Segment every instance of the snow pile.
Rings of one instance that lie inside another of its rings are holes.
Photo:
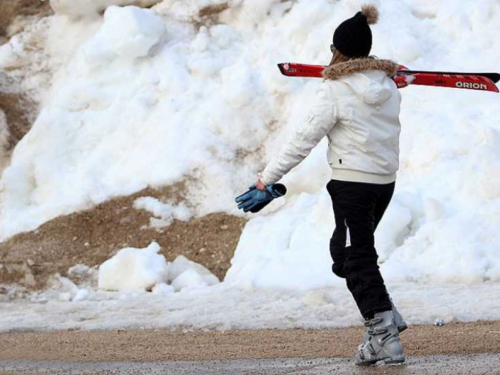
[[[161,228],[170,225],[173,220],[187,221],[193,217],[192,211],[184,204],[175,205],[172,203],[164,203],[153,197],[140,197],[134,203],[134,208],[138,209],[142,209],[151,213],[156,217],[150,219],[151,227]]]
[[[175,291],[174,287],[165,283],[159,283],[153,287],[152,292],[155,295],[166,295],[174,293]]]
[[[146,249],[126,248],[122,249],[113,257],[102,264],[99,268],[98,288],[103,290],[114,291],[127,291],[150,290],[155,294],[168,294],[186,289],[198,289],[217,284],[219,280],[205,267],[189,260],[183,256],[178,256],[172,263],[168,263],[163,255],[159,254],[160,246],[154,241]]]
[[[90,267],[83,264],[78,264],[69,268],[67,273],[69,279],[81,288],[91,289],[95,289],[97,287],[98,279],[98,266]]]
[[[146,249],[126,248],[121,250],[113,257],[102,264],[99,268],[99,276],[98,287],[101,289],[114,291],[139,289],[140,290],[147,290],[166,280],[168,273],[168,266],[165,257],[159,253],[160,247],[157,243],[153,242]]]
[[[307,290],[316,288],[326,285],[343,284],[342,280],[333,277],[331,273],[331,261],[328,249],[328,243],[332,228],[331,223],[333,219],[328,195],[326,191],[319,196],[312,194],[304,193],[299,195],[288,205],[272,215],[256,217],[248,222],[242,235],[230,268],[224,281],[246,287],[290,288],[294,290]],[[277,231],[279,227],[287,229]]]
[[[500,147],[500,126],[495,109],[498,105],[498,94],[419,87],[403,89],[401,164],[395,196],[376,234],[376,240],[384,278],[390,282],[453,283],[473,283],[491,280],[500,282],[500,255],[498,251],[500,220],[500,165],[496,150]],[[287,205],[279,212],[254,218],[247,224],[226,280],[239,285],[306,289],[343,282],[331,275],[328,250],[330,237],[334,227],[329,197],[324,188],[328,179],[317,178],[324,157],[324,149],[310,156],[306,163],[284,179],[294,191],[287,198]],[[374,53],[382,57],[389,57],[408,66],[431,70],[490,71],[495,69],[491,62],[498,60],[500,53],[489,48],[493,45],[500,49],[500,43],[495,36],[494,22],[500,22],[500,7],[492,1],[486,1],[484,13],[471,5],[442,2],[398,2],[396,14],[387,7],[397,4],[388,0],[381,5],[382,23],[374,28]],[[474,32],[468,32],[457,24],[458,19],[464,20]],[[294,197],[298,189],[307,192]],[[308,61],[293,56],[294,61]],[[472,47],[478,42],[482,47]]]
[[[78,302],[83,301],[87,299],[89,295],[89,290],[79,288],[69,279],[62,277],[57,278],[64,288],[68,290],[67,292],[61,293],[59,297],[61,301],[69,301]]]
[[[181,255],[176,258],[169,266],[169,279],[173,288],[177,291],[180,291],[186,288],[197,289],[218,284],[220,282],[216,276],[211,273],[208,269],[201,265],[191,261]]]
[[[143,7],[149,7],[161,1],[162,0],[50,0],[50,5],[57,14],[69,16],[75,18],[79,18],[83,17],[90,18],[95,18],[107,8],[113,5],[118,5],[122,6],[129,5],[135,5]]]
[[[98,279],[98,271],[95,267],[91,268],[82,264],[78,264],[68,269],[66,278],[56,273],[49,281],[47,290],[32,293],[30,298],[39,302],[57,301],[64,302],[80,302],[85,301],[95,293]]]
[[[135,7],[121,8],[113,6],[106,10],[103,25],[94,38],[89,41],[82,49],[82,53],[86,64],[89,68],[97,68],[105,66],[119,59],[120,63],[132,61],[137,58],[147,56],[151,49],[160,42],[165,33],[165,25],[162,19],[156,15],[153,11],[140,9]]]
[[[64,277],[58,274],[55,274],[48,290],[42,293],[43,297],[41,297],[36,293],[34,294],[34,298],[45,301],[54,300],[64,302],[79,302],[84,301],[88,298],[90,294],[92,289],[88,287],[82,285],[78,285],[74,283],[71,279]]]
[[[304,119],[320,80],[281,77],[274,64],[281,62],[327,63],[330,58],[329,45],[334,27],[360,9],[361,1],[337,2],[322,0],[275,1],[271,0],[228,2],[229,8],[204,27],[191,22],[202,7],[222,3],[214,0],[191,2],[164,0],[151,9],[108,7],[103,19],[73,21],[58,15],[52,17],[46,49],[52,52],[51,65],[60,66],[41,114],[28,135],[17,145],[11,164],[2,177],[0,201],[0,239],[34,228],[55,217],[83,209],[117,196],[130,194],[147,187],[185,182],[188,204],[194,217],[213,212],[237,213],[233,198],[242,193],[285,140],[289,131]],[[389,282],[465,282],[500,281],[500,215],[500,166],[497,151],[500,147],[500,124],[497,118],[498,94],[425,87],[410,87],[403,90],[401,150],[401,169],[393,202],[378,230],[377,241],[383,273]],[[324,141],[297,169],[283,179],[289,189],[287,197],[269,206],[247,224],[228,276],[228,282],[248,286],[309,289],[341,282],[331,275],[328,245],[334,223],[326,187],[329,177]],[[482,0],[480,8],[473,2],[389,0],[380,3],[381,20],[374,28],[374,54],[416,69],[467,71],[491,71],[500,57],[500,39],[496,37],[500,16],[498,1]],[[1,48],[1,61],[13,56],[12,47]],[[76,36],[70,43],[59,43],[65,35]],[[160,215],[172,213],[162,206]],[[141,204],[159,206],[155,202]]]

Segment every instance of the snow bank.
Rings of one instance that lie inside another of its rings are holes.
[[[182,255],[177,257],[172,263],[168,263],[163,255],[159,254],[160,246],[154,242],[145,249],[127,248],[121,250],[113,257],[102,264],[99,269],[98,287],[103,290],[118,291],[145,290],[152,290],[153,294],[168,294],[185,289],[194,290],[217,284],[219,280],[205,267],[189,260]],[[73,273],[78,271],[73,269]]]
[[[152,292],[155,295],[166,295],[174,293],[175,291],[174,287],[165,283],[159,283],[153,287]]]
[[[138,58],[147,56],[151,49],[159,43],[164,35],[165,31],[165,25],[162,19],[156,15],[153,11],[145,10],[135,7],[120,8],[113,6],[106,10],[104,17],[104,24],[95,36],[95,37],[83,46],[82,51],[86,65],[92,68],[97,68],[105,66],[119,60],[120,64],[132,61]]]
[[[63,15],[75,18],[79,18],[84,17],[89,18],[96,17],[103,12],[109,7],[113,5],[121,6],[130,5],[134,5],[142,7],[149,7],[161,1],[162,0],[50,0],[50,4],[53,10],[59,15]]]
[[[218,284],[220,282],[216,276],[211,273],[208,269],[201,265],[189,260],[180,254],[169,266],[169,279],[173,288],[177,291],[180,291],[186,288],[193,289],[201,288]]]
[[[140,289],[138,290],[147,290],[162,282],[166,281],[168,273],[168,266],[165,257],[159,253],[160,246],[154,242],[145,249],[127,248],[121,250],[113,257],[102,264],[99,268],[99,276],[98,287],[101,289],[115,291]]]
[[[63,277],[58,274],[56,274],[51,282],[51,287],[44,293],[44,298],[48,300],[55,300],[65,302],[78,302],[85,301],[89,297],[91,289],[87,286],[78,286],[71,280],[69,278]]]
[[[47,298],[47,293],[33,296],[27,301],[18,301],[2,304],[0,311],[0,332],[43,330],[70,330],[139,329],[165,327],[177,329],[199,330],[266,329],[319,329],[333,327],[362,326],[362,321],[355,303],[345,285],[329,287],[310,291],[246,289],[232,288],[223,283],[214,287],[175,293],[169,288],[162,293],[145,293],[124,294],[90,290],[86,300],[76,303],[59,299]],[[433,285],[410,283],[389,285],[389,291],[403,316],[411,324],[433,324],[436,319],[443,319],[445,323],[500,319],[500,289],[496,283],[488,282],[474,285],[457,284]]]
[[[233,199],[247,187],[286,138],[289,131],[303,120],[320,80],[281,77],[274,64],[282,62],[328,63],[330,56],[328,48],[334,27],[360,9],[361,2],[333,2],[326,0],[301,0],[294,2],[269,0],[228,2],[230,6],[212,26],[193,27],[191,20],[203,6],[221,3],[216,1],[184,2],[165,0],[151,9],[108,7],[103,21],[67,21],[63,30],[60,15],[53,18],[53,32],[60,36],[85,31],[69,49],[55,49],[57,38],[50,38],[48,48],[61,53],[52,59],[62,64],[40,115],[30,133],[19,144],[1,182],[0,233],[1,239],[36,227],[57,216],[85,208],[111,198],[136,192],[148,186],[161,186],[184,181],[189,204],[196,216],[214,212],[237,213]],[[379,228],[377,238],[384,275],[388,281],[475,283],[489,280],[500,281],[500,185],[498,99],[496,94],[437,88],[410,87],[403,90],[401,150],[401,169],[393,202]],[[277,288],[314,288],[339,282],[331,276],[328,243],[334,224],[329,199],[324,189],[329,177],[324,141],[303,164],[284,179],[289,189],[287,197],[269,206],[247,224],[228,276],[228,283]],[[473,2],[389,0],[380,3],[381,20],[374,28],[374,53],[417,69],[471,71],[492,71],[500,57],[500,39],[496,37],[500,14],[496,0],[483,0],[480,8]]]
[[[172,203],[164,203],[153,197],[140,197],[134,203],[134,208],[145,210],[153,214],[156,218],[151,218],[150,221],[152,227],[164,227],[170,225],[173,220],[187,221],[193,217],[192,211],[184,204],[175,205]]]
[[[498,104],[498,96],[493,94],[433,88],[411,87],[403,91],[401,151],[401,164],[395,196],[376,234],[376,240],[384,277],[388,282],[473,283],[491,280],[500,282],[500,256],[498,244],[500,240],[500,199],[499,161],[494,149],[500,147],[500,124],[494,110]],[[324,186],[328,180],[317,177],[319,167],[310,159],[308,167],[301,167],[285,179],[293,190],[287,198],[287,205],[278,212],[253,218],[246,226],[226,280],[241,285],[262,287],[307,289],[340,282],[331,275],[328,249],[330,236],[334,228],[333,216],[325,211],[331,208]],[[493,22],[500,22],[500,9],[493,1],[486,1],[484,13],[471,5],[436,2],[382,2],[381,7],[382,20],[374,29],[374,53],[382,57],[388,56],[408,66],[432,70],[479,71],[494,70],[492,63],[499,58],[500,52],[491,50],[490,46],[500,47]],[[314,197],[292,197],[299,190],[314,192]],[[348,5],[336,8],[339,12],[352,11]],[[457,24],[459,18],[469,26],[468,30]],[[308,157],[324,159],[323,151]],[[293,56],[294,61],[312,61]],[[397,6],[398,12],[392,12],[390,6]],[[483,47],[472,47],[476,41]],[[301,8],[301,1],[292,10]],[[293,208],[301,211],[296,215]],[[307,18],[307,11],[301,18]]]
[[[248,222],[243,232],[230,268],[224,281],[243,287],[276,288],[290,288],[294,290],[308,290],[327,285],[343,284],[340,279],[335,279],[331,274],[331,262],[328,249],[329,237],[331,233],[333,216],[326,191],[318,196],[313,194],[303,193],[299,195],[289,204],[274,214],[257,217]],[[286,228],[286,230],[276,230],[276,228]]]

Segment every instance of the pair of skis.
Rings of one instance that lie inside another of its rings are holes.
[[[500,89],[495,85],[500,79],[500,74],[496,73],[475,73],[443,72],[410,70],[401,65],[395,76],[392,77],[398,88],[403,88],[409,85],[418,85],[444,87],[494,92],[498,93]],[[277,65],[283,75],[291,77],[308,77],[323,78],[322,74],[326,66],[318,65],[311,65],[295,63],[282,63]]]

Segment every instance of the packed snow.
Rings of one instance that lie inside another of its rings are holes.
[[[152,242],[146,249],[128,248],[121,249],[118,253],[99,267],[98,280],[98,289],[110,291],[142,291],[151,290],[156,294],[163,294],[168,293],[172,290],[181,291],[186,288],[197,289],[217,284],[219,283],[219,279],[203,266],[189,260],[182,255],[177,257],[172,263],[168,263],[165,257],[159,253],[161,248],[156,242]]]
[[[170,285],[160,284],[154,288],[152,293],[142,291],[112,292],[89,289],[86,298],[78,301],[72,292],[50,291],[31,296],[30,301],[0,302],[0,332],[24,330],[40,330],[150,328],[182,328],[187,330],[210,329],[222,330],[241,329],[274,329],[310,328],[315,329],[362,325],[362,320],[353,300],[345,286],[323,288],[306,291],[268,289],[245,289],[230,287],[225,283],[197,290],[187,288],[180,292],[174,292]],[[389,286],[389,291],[400,311],[410,324],[432,324],[438,319],[442,319],[446,324],[457,321],[500,320],[500,289],[497,284],[487,282],[468,286],[453,284],[394,283]],[[70,294],[61,297],[64,292]]]
[[[190,1],[162,0],[150,9],[124,5],[131,1],[100,1],[85,10],[92,17],[83,16],[73,2],[60,0],[56,15],[35,25],[0,49],[0,70],[12,67],[24,41],[36,32],[44,35],[45,70],[54,71],[50,90],[43,90],[43,108],[30,133],[16,146],[10,166],[2,176],[0,198],[0,238],[4,239],[21,232],[32,230],[55,217],[90,207],[117,196],[128,195],[150,186],[157,187],[182,182],[186,185],[186,206],[178,206],[149,199],[136,202],[136,208],[149,210],[162,224],[218,212],[239,215],[233,198],[242,193],[284,142],[288,133],[304,119],[320,80],[282,77],[275,64],[288,61],[323,64],[330,60],[329,44],[335,26],[358,11],[363,1],[297,0],[229,1],[227,10],[209,19],[197,15],[202,7],[224,3],[216,0]],[[500,121],[497,113],[499,94],[462,90],[411,86],[402,90],[401,166],[395,196],[375,236],[383,274],[413,322],[430,322],[439,311],[449,320],[498,319],[497,291],[500,280]],[[142,292],[119,303],[147,311],[142,299],[151,298],[151,325],[189,323],[195,327],[225,327],[217,307],[225,313],[229,305],[257,303],[270,298],[287,300],[263,306],[263,318],[240,322],[256,311],[237,307],[227,327],[351,325],[353,306],[342,282],[331,274],[328,244],[335,223],[326,187],[329,177],[324,140],[299,167],[283,179],[289,192],[257,215],[250,215],[224,284],[216,285],[191,269],[178,274],[179,281],[158,282],[151,293]],[[495,71],[500,57],[500,41],[496,34],[500,20],[500,5],[494,0],[475,2],[377,0],[382,18],[373,28],[375,56],[392,59],[413,69],[464,71]],[[191,293],[199,293],[192,311],[203,311],[214,297],[219,303],[205,319],[172,314],[164,322],[153,314],[167,305],[176,310],[192,301]],[[303,297],[318,292],[327,296],[323,306],[332,310],[322,318],[323,308],[308,309]],[[133,324],[131,315],[115,322],[69,323],[93,328],[109,324]],[[102,298],[112,305],[106,294],[91,289],[83,304]],[[9,324],[32,324],[17,314],[13,304]],[[479,307],[469,308],[471,297],[482,299]],[[49,306],[65,309],[63,301],[43,307],[50,316]],[[291,317],[282,324],[277,322],[281,313]],[[81,316],[80,307],[66,307]],[[195,292],[188,286],[206,285]]]
[[[53,10],[59,15],[68,16],[75,19],[82,18],[96,18],[110,6],[115,5],[121,6],[134,5],[146,7],[151,6],[161,1],[162,0],[50,0],[50,4]]]
[[[170,265],[169,274],[169,280],[172,284],[177,286],[176,289],[181,290],[187,286],[211,286],[219,283],[218,278],[214,275],[205,267],[188,259],[180,254]],[[194,279],[200,280],[196,283],[193,282]]]
[[[165,281],[168,276],[168,265],[164,255],[158,254],[160,247],[155,241],[145,249],[127,248],[121,250],[113,257],[102,264],[99,268],[99,276],[98,287],[103,290],[118,291],[131,289],[148,290]]]
[[[152,213],[154,217],[150,218],[150,227],[162,228],[171,224],[173,220],[188,221],[193,217],[192,211],[183,203],[176,205],[173,202],[165,203],[153,197],[141,197],[134,201],[134,208],[138,209],[142,209]]]

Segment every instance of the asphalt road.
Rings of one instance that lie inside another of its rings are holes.
[[[351,360],[346,358],[334,358],[304,359],[294,358],[257,360],[197,361],[176,361],[137,363],[130,362],[112,363],[74,363],[47,361],[0,361],[0,374],[52,374],[56,375],[93,374],[177,374],[185,375],[192,374],[335,374],[357,375],[380,374],[448,374],[452,375],[469,374],[487,375],[500,374],[500,354],[476,354],[475,355],[453,356],[426,356],[409,358],[406,364],[394,366],[379,365],[367,367],[356,367]]]
[[[40,332],[16,332],[0,334],[0,375],[11,374],[341,374],[500,374],[500,321],[468,323],[454,323],[439,327],[426,325],[418,326],[412,325],[401,335],[407,360],[404,365],[392,366],[380,365],[364,368],[356,367],[351,359],[364,331],[363,327],[314,330],[299,329],[289,330],[192,331],[159,329],[151,330],[72,331]]]

